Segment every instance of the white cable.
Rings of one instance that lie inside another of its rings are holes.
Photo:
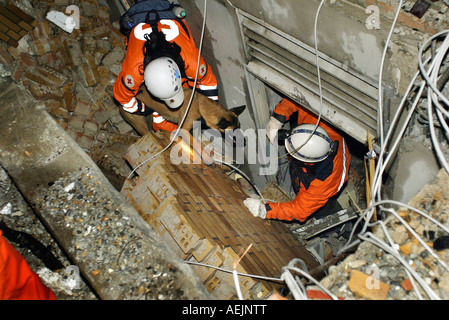
[[[238,298],[240,299],[238,300],[244,300],[241,290],[238,278],[238,274],[236,270],[234,268],[233,272],[232,272],[235,285]]]
[[[290,155],[293,155],[294,152],[297,152],[307,144],[314,135],[321,121],[322,114],[323,108],[323,97],[322,88],[321,73],[320,69],[318,45],[317,31],[318,19],[321,9],[325,2],[325,0],[321,0],[320,4],[316,12],[314,23],[314,40],[315,50],[316,64],[319,92],[320,110],[314,130],[310,134],[303,144],[291,151],[286,153],[283,157]]]
[[[298,260],[299,259],[294,259],[285,267],[283,267],[283,274],[281,278],[284,277],[285,271],[290,270],[294,271],[300,274],[317,285],[318,286],[330,297],[334,300],[338,300],[338,297],[337,297],[320,283],[320,282],[315,279],[306,272],[294,266]]]
[[[436,96],[438,95],[439,98],[449,106],[449,101],[441,92],[436,86],[441,65],[449,48],[449,36],[446,37],[435,56],[433,66],[428,71],[424,70],[423,64],[419,63],[422,74],[425,79],[427,84],[432,88],[428,90],[427,101],[428,105],[427,110],[429,121],[429,126],[432,143],[438,158],[445,169],[449,174],[449,165],[441,148],[437,139],[433,118],[433,102],[437,107],[437,113],[442,111],[446,113],[446,111],[440,104]],[[430,38],[420,49],[420,63],[424,48],[430,43],[429,40],[433,40],[440,36],[438,35]],[[446,125],[444,121],[440,121],[441,123]]]
[[[236,273],[240,276],[241,276],[253,278],[267,281],[282,282],[283,282],[283,280],[279,278],[269,277],[244,273],[238,272]],[[234,271],[223,268],[203,263],[184,260],[182,262],[186,263],[187,264],[199,266],[216,269],[217,270],[228,273],[234,273],[232,272]]]
[[[384,65],[390,41],[400,12],[402,7],[403,0],[400,0],[397,9],[394,19],[387,38],[382,57],[380,67],[379,73],[378,94],[378,119],[380,127],[380,143],[381,149],[384,143],[383,120],[383,94],[382,89],[383,85],[382,85]]]
[[[178,127],[169,144],[161,151],[144,161],[135,168],[134,169],[127,178],[128,179],[142,166],[153,159],[166,151],[171,147],[178,136],[182,126],[186,119],[191,106],[196,89],[198,80],[202,49],[204,41],[205,30],[207,14],[207,0],[204,0],[204,7],[203,20],[202,31],[201,36],[197,63],[197,67],[194,84],[192,89],[192,93],[185,113],[181,121],[178,125]]]
[[[429,298],[433,300],[440,300],[440,299],[418,274],[407,262],[390,247],[371,233],[372,232],[367,233],[359,236],[362,240],[369,242],[381,248],[386,251],[398,260],[415,278],[421,286],[425,291]]]
[[[398,6],[396,13],[387,38],[381,60],[379,72],[378,91],[378,117],[379,129],[380,147],[382,151],[384,147],[384,139],[383,110],[383,94],[382,90],[383,86],[382,84],[383,80],[383,72],[386,56],[392,35],[394,31],[394,28],[397,22],[398,17],[401,10],[403,0],[400,0]],[[378,166],[381,166],[383,162],[383,159],[379,157],[378,162]],[[372,200],[374,200],[375,193],[372,193]],[[377,177],[381,180],[382,176]]]

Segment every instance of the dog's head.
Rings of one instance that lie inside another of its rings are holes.
[[[216,124],[216,128],[214,129],[217,129],[222,132],[224,132],[227,130],[232,130],[240,128],[240,123],[238,117],[238,116],[242,114],[246,108],[246,106],[239,106],[241,107],[236,107],[227,111],[227,112],[221,114]]]
[[[241,140],[243,144],[240,147],[246,146],[246,142],[244,137],[240,129],[240,123],[238,117],[243,113],[247,106],[239,106],[241,107],[236,107],[226,111],[226,112],[220,114],[218,118],[214,129],[216,129],[220,131],[224,140],[228,143],[232,144],[235,147],[239,146]]]

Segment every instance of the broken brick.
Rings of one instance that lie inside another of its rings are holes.
[[[32,81],[25,79],[23,83],[30,93],[34,98],[40,101],[57,100],[59,101],[62,95],[62,91],[61,89],[57,87],[44,85],[40,85]]]
[[[91,147],[94,141],[95,140],[91,137],[81,134],[80,136],[79,134],[76,140],[76,141],[80,147],[84,149],[85,150],[89,150]]]
[[[83,117],[75,115],[73,115],[69,120],[68,128],[75,130],[75,132],[82,132],[84,125],[84,123],[86,119]]]
[[[62,102],[64,107],[68,112],[73,112],[75,109],[74,99],[75,100],[72,90],[71,85],[67,84],[66,84],[63,89],[63,98]]]
[[[40,56],[44,55],[47,53],[58,50],[57,49],[57,44],[54,39],[50,39],[45,37],[29,42],[30,46],[30,48],[33,52],[35,55]]]
[[[52,33],[49,23],[47,20],[41,20],[43,21],[39,21],[36,26],[30,33],[31,36],[34,41],[44,38],[48,38]]]
[[[95,85],[99,83],[101,80],[100,73],[99,75],[98,69],[92,56],[91,55],[87,55],[83,60],[83,62],[79,65],[77,69],[82,81],[83,81],[85,86],[90,87]]]
[[[73,67],[79,66],[83,61],[83,54],[81,48],[81,47],[78,41],[74,39],[66,39],[63,44],[65,50],[68,56],[70,63]]]
[[[408,279],[404,279],[406,280],[402,281],[401,285],[404,290],[408,291],[412,290],[413,287],[411,281]]]
[[[109,36],[111,32],[111,30],[109,27],[105,26],[102,26],[86,31],[84,35],[86,37],[90,37],[96,39],[102,39]]]
[[[62,70],[65,66],[62,55],[60,52],[50,52],[36,58],[39,65],[45,65],[50,67],[56,70]]]
[[[83,130],[84,135],[88,136],[89,137],[95,137],[98,132],[99,128],[99,126],[94,120],[88,119],[87,119],[84,124],[84,132]]]
[[[67,79],[64,75],[51,68],[46,66],[38,67],[27,68],[27,69],[24,75],[26,78],[31,80],[41,85],[53,86],[60,87],[66,83]]]
[[[88,118],[92,117],[91,116],[91,106],[86,102],[82,100],[78,100],[74,110],[74,115],[83,117]]]
[[[30,55],[25,53],[21,53],[19,57],[20,60],[27,66],[36,66],[37,64],[37,62],[35,58]]]
[[[352,274],[348,284],[349,288],[353,293],[362,298],[373,300],[385,300],[389,291],[390,286],[379,280],[374,278],[373,276],[369,276],[357,270],[353,270]]]
[[[99,125],[103,125],[111,117],[113,113],[109,110],[103,109],[101,109],[94,112],[93,117],[95,120]]]
[[[0,45],[0,63],[4,65],[7,65],[13,62],[13,59],[9,53],[4,47]]]

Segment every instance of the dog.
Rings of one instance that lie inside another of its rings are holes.
[[[209,128],[218,130],[224,134],[226,130],[234,130],[240,128],[240,123],[237,117],[245,111],[246,106],[235,107],[229,110],[216,101],[212,100],[201,94],[195,93],[187,116],[181,128],[191,133],[194,121],[201,121]],[[189,88],[183,88],[185,98],[183,104],[178,109],[171,109],[163,102],[151,96],[146,87],[143,84],[136,97],[149,108],[160,115],[166,120],[176,124],[180,124],[184,116],[191,98],[193,90]],[[121,107],[122,115],[140,135],[144,135],[150,131],[148,125],[144,116],[132,114],[125,111]]]

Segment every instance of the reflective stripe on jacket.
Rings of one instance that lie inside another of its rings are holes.
[[[299,191],[293,201],[281,203],[276,203],[268,202],[267,207],[267,219],[276,219],[289,221],[293,220],[304,221],[317,210],[326,204],[328,200],[339,192],[346,181],[347,181],[351,157],[346,144],[342,136],[329,126],[321,121],[319,125],[325,129],[333,141],[338,141],[338,148],[333,161],[333,166],[332,170],[322,182],[319,177],[307,182],[307,189],[302,181],[299,181]],[[318,119],[315,115],[299,105],[287,99],[283,99],[276,107],[273,113],[273,116],[284,123],[297,113],[297,124],[316,124]],[[309,164],[312,166],[317,164]]]

